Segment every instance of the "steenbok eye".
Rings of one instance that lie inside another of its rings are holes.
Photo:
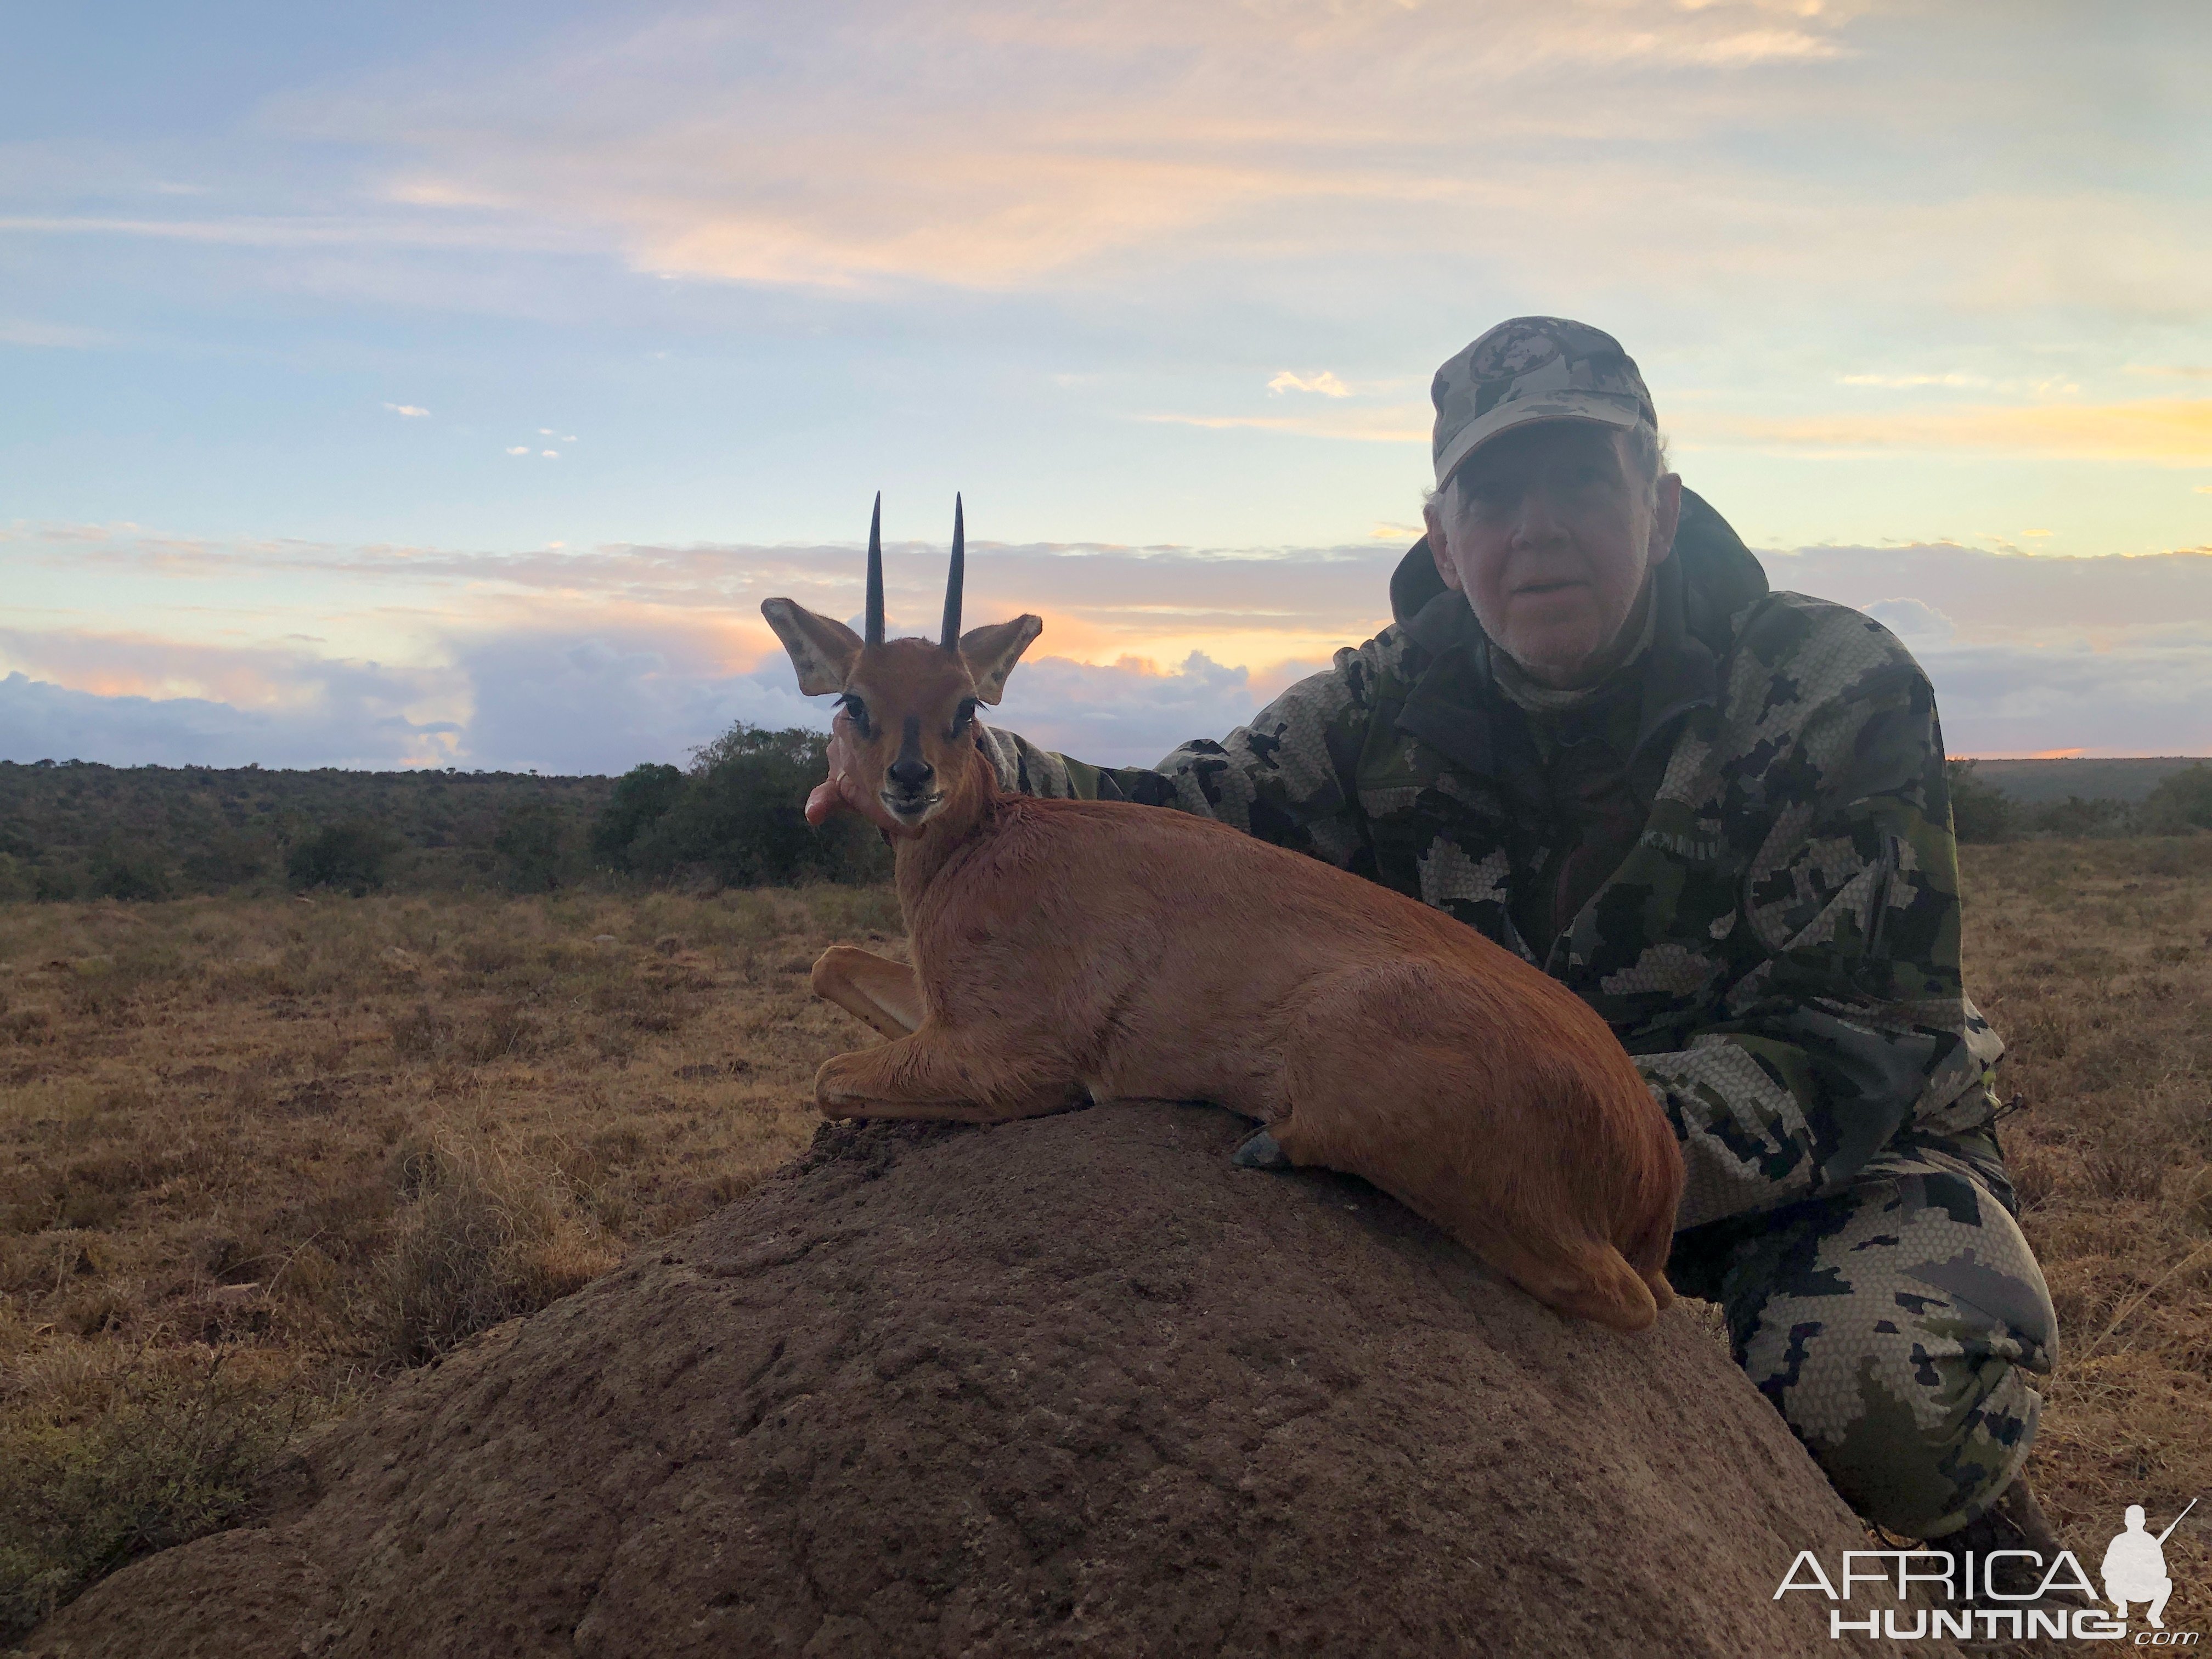
[[[843,710],[854,724],[865,733],[868,728],[868,720],[866,706],[860,697],[852,694],[845,694],[839,700]]]

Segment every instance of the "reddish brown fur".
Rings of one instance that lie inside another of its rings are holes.
[[[846,947],[817,963],[814,987],[894,1039],[823,1063],[816,1091],[825,1115],[994,1121],[1056,1110],[1085,1097],[1209,1099],[1266,1122],[1292,1160],[1361,1175],[1447,1230],[1521,1286],[1555,1308],[1626,1330],[1646,1328],[1673,1297],[1662,1273],[1684,1172],[1676,1140],[1629,1058],[1597,1013],[1555,981],[1461,923],[1405,896],[1200,817],[1131,805],[1006,796],[956,710],[980,682],[994,691],[1035,628],[1014,639],[963,638],[963,651],[998,644],[1006,659],[970,663],[919,640],[854,650],[844,681],[868,702],[875,738],[855,743],[855,773],[878,788],[909,714],[917,715],[943,799],[916,829],[876,814],[896,836],[896,883],[911,937],[914,970]]]

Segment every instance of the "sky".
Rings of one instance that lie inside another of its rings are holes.
[[[1002,723],[1093,761],[1148,762],[1183,738],[1224,733],[1283,685],[1387,623],[1386,577],[1418,529],[1435,366],[1505,316],[1569,314],[1614,332],[1644,368],[1678,471],[1758,549],[1775,584],[1869,609],[1929,667],[1954,753],[2212,753],[2212,11],[2200,4],[1827,4],[1825,0],[1121,0],[1118,4],[411,4],[343,9],[210,3],[9,9],[0,105],[0,759],[611,770],[684,756],[734,720],[821,724],[757,613],[770,593],[852,616],[870,498],[884,490],[895,625],[933,617],[955,489],[967,503],[971,620],[1035,610],[1048,629],[1010,684]]]

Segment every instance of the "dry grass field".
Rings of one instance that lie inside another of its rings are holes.
[[[827,943],[894,939],[898,915],[885,891],[830,888],[693,897],[584,895],[457,902],[413,898],[0,907],[0,1644],[92,1572],[236,1516],[252,1470],[301,1426],[356,1406],[393,1370],[577,1286],[635,1247],[740,1195],[811,1133],[811,1070],[860,1028],[806,994],[805,968]],[[2042,842],[1969,849],[1969,979],[2012,1049],[2005,1087],[2027,1099],[2002,1129],[2063,1318],[2065,1348],[2033,1468],[2049,1509],[2092,1565],[2128,1502],[2145,1503],[2159,1528],[2212,1479],[2212,836],[2177,842]],[[2212,1629],[2212,1535],[2203,1507],[2167,1547],[2178,1589],[2168,1626]]]
[[[2165,1618],[2169,1629],[2212,1632],[2212,835],[2182,840],[2039,842],[1966,848],[1966,966],[1971,988],[2009,1048],[2000,1091],[2024,1098],[1999,1129],[2022,1201],[2024,1227],[2044,1266],[2061,1322],[2061,1355],[2029,1470],[2052,1518],[2094,1574],[2128,1504],[2143,1504],[2153,1531],[2162,1530],[2193,1497],[2205,1499],[2166,1546],[2175,1594]]]
[[[807,993],[806,969],[833,939],[893,946],[899,915],[887,890],[827,887],[706,898],[342,899],[0,906],[0,1645],[86,1573],[234,1514],[245,1477],[290,1431],[356,1403],[381,1376],[578,1287],[626,1251],[739,1197],[812,1133],[811,1071],[862,1029]]]

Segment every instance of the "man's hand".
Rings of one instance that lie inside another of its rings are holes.
[[[830,724],[830,776],[817,783],[807,799],[807,823],[818,826],[834,811],[856,811],[872,823],[884,815],[868,809],[875,804],[854,775],[852,745],[845,736],[852,725],[842,708]]]

